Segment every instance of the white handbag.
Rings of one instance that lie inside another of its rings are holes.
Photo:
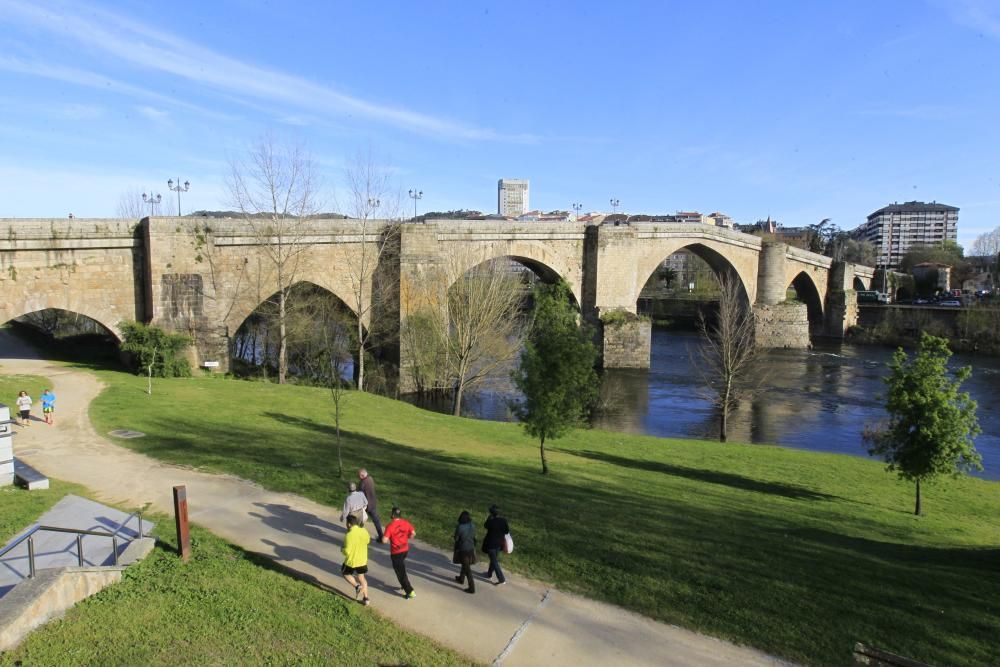
[[[514,542],[512,537],[510,533],[506,533],[504,537],[504,553],[509,554],[513,552],[514,548]]]

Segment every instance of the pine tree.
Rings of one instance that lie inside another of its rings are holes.
[[[536,289],[534,297],[534,321],[522,357],[520,366],[514,374],[514,380],[525,400],[515,409],[527,434],[539,438],[542,473],[547,475],[548,467],[545,452],[546,440],[556,439],[571,428],[583,424],[598,396],[598,377],[594,368],[597,356],[590,328],[579,325],[579,312],[571,303],[571,292],[564,282],[554,285],[543,285]]]

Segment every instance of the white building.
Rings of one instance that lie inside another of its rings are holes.
[[[851,232],[855,238],[871,242],[876,248],[878,266],[894,270],[899,268],[901,259],[912,246],[940,244],[944,240],[957,241],[957,224],[959,208],[935,202],[929,203],[910,201],[903,204],[895,204],[884,207],[868,215],[867,222]]]
[[[516,217],[523,215],[530,210],[529,201],[529,181],[525,179],[499,179],[498,184],[498,214],[503,216]]]

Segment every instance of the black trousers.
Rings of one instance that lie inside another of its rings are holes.
[[[374,525],[377,533],[376,538],[379,541],[383,538],[383,531],[379,515],[374,509],[368,508],[367,510],[368,518]]]
[[[396,554],[391,554],[391,559],[392,565],[400,585],[403,589],[406,595],[409,595],[413,590],[407,575],[405,564],[405,560],[409,552],[403,552]]]
[[[459,554],[461,568],[460,575],[458,580],[460,584],[467,582],[468,591],[475,591],[475,584],[471,570],[471,566],[475,561],[475,551],[461,551]]]

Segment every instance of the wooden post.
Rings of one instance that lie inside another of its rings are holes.
[[[173,494],[177,536],[178,550],[181,556],[183,562],[188,562],[190,555],[190,540],[188,520],[188,504],[186,494],[186,487],[183,485],[173,486]]]

